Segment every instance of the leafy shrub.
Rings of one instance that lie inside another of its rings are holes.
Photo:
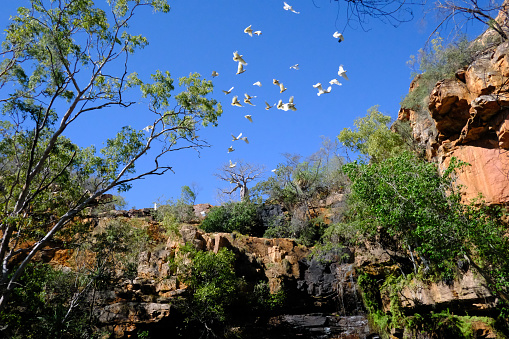
[[[409,92],[401,102],[401,106],[419,112],[427,112],[427,101],[431,91],[437,82],[443,79],[454,77],[455,72],[473,62],[480,51],[486,48],[482,44],[469,42],[465,37],[444,47],[443,44],[443,38],[437,37],[431,40],[431,46],[428,51],[420,49],[417,56],[411,56],[411,60],[407,63],[413,67],[417,67],[418,71],[413,74],[414,78],[419,74],[417,82],[418,86],[413,91]]]
[[[279,310],[283,307],[287,297],[283,287],[275,293],[271,293],[268,283],[261,281],[254,286],[253,291],[250,295],[250,302],[251,310],[262,313],[269,312],[274,312]]]
[[[196,199],[196,188],[193,189],[186,185],[181,187],[181,197],[177,200],[170,199],[162,203],[156,203],[157,207],[154,213],[155,219],[161,223],[166,228],[169,233],[178,233],[178,224],[186,222],[187,223],[193,221],[195,217],[193,206]]]
[[[183,298],[177,300],[176,305],[184,315],[188,324],[187,333],[199,330],[203,336],[211,335],[215,337],[217,332],[224,328],[225,322],[231,317],[232,307],[239,291],[240,279],[236,277],[234,269],[235,254],[225,248],[220,249],[218,253],[196,250],[192,245],[188,244],[179,251],[177,256],[173,259],[171,265],[176,267],[176,271],[180,280],[187,285],[188,294]]]
[[[293,238],[306,245],[313,245],[321,236],[323,229],[323,221],[314,217],[311,209],[332,194],[346,191],[348,184],[348,177],[340,170],[344,162],[339,153],[340,140],[324,138],[320,150],[307,158],[303,158],[298,155],[285,155],[287,162],[278,165],[273,175],[266,180],[258,183],[252,192],[256,192],[261,196],[267,197],[267,201],[280,205],[289,213],[285,219],[278,220],[266,229],[263,237],[280,237]]]
[[[123,197],[119,195],[113,195],[111,200],[107,201],[99,201],[97,205],[90,208],[91,214],[93,215],[97,215],[103,212],[108,212],[112,210],[120,210],[124,208],[127,204],[127,203]]]
[[[257,229],[261,223],[259,219],[256,205],[249,202],[231,202],[217,207],[213,207],[208,214],[206,218],[202,223],[200,227],[207,232],[228,232],[230,233],[236,231],[243,234],[251,234],[256,233]]]
[[[116,219],[112,219],[103,231],[95,235],[93,244],[89,249],[96,253],[95,268],[96,279],[100,278],[103,283],[107,285],[114,279],[125,278],[134,279],[137,274],[138,257],[144,251],[150,248],[153,244],[145,228],[139,227],[132,225],[132,221]]]
[[[367,157],[368,160],[378,162],[400,153],[404,150],[408,149],[407,145],[401,135],[392,131],[388,126],[391,121],[391,117],[380,112],[377,105],[369,108],[366,117],[359,118],[354,121],[355,129],[345,128],[341,131],[337,138],[344,146],[353,151]]]
[[[70,337],[71,338],[92,338],[92,327],[88,320],[90,319],[89,308],[79,303],[72,309],[72,313],[67,314],[71,307],[70,303],[75,293],[79,292],[76,288],[77,274],[70,271],[66,272],[55,269],[47,264],[32,264],[27,267],[19,281],[23,288],[15,289],[8,304],[0,313],[0,321],[3,327],[2,336],[14,339],[28,338],[37,339]]]
[[[500,219],[500,211],[495,208],[488,208],[478,201],[471,205],[462,204],[459,190],[453,185],[453,172],[464,165],[453,158],[448,169],[440,175],[435,164],[426,162],[406,152],[399,156],[377,163],[360,165],[353,162],[345,166],[345,171],[352,181],[350,199],[351,212],[345,223],[351,227],[335,227],[337,231],[344,230],[385,245],[390,244],[409,256],[416,273],[420,268],[440,279],[450,279],[459,273],[458,260],[467,257],[469,261],[489,283],[491,290],[504,300],[508,300],[509,282],[509,261],[501,258],[509,258],[509,240],[505,235],[505,228]],[[358,232],[352,232],[349,228],[356,228]]]

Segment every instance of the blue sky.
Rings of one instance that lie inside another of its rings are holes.
[[[140,11],[131,24],[134,33],[145,35],[151,44],[130,58],[130,71],[136,71],[145,79],[156,70],[168,70],[175,79],[196,71],[209,80],[214,69],[220,75],[212,80],[215,86],[213,97],[222,102],[224,113],[220,118],[218,127],[207,127],[196,134],[209,142],[211,147],[202,149],[199,154],[192,150],[169,153],[168,161],[176,172],[137,181],[131,191],[123,194],[130,207],[140,208],[153,206],[153,202],[161,198],[179,198],[181,186],[195,184],[199,188],[196,202],[216,204],[216,190],[226,185],[212,176],[223,163],[238,160],[265,165],[269,176],[271,170],[284,160],[282,153],[309,155],[320,149],[321,136],[335,138],[344,127],[352,127],[355,119],[365,115],[368,108],[378,104],[382,112],[396,118],[401,98],[408,92],[411,70],[405,62],[422,47],[435,27],[430,16],[427,22],[422,20],[421,9],[414,7],[415,19],[396,28],[372,18],[364,25],[365,31],[354,22],[346,28],[345,3],[325,0],[299,0],[287,1],[300,15],[283,10],[283,1],[269,0],[245,1],[212,1],[178,0],[169,2],[172,8],[168,14],[154,14],[148,9]],[[67,134],[73,141],[84,147],[93,144],[98,147],[120,127],[126,125],[141,129],[151,122],[143,105],[136,105],[128,110],[116,109],[104,110],[81,120]],[[274,104],[280,99],[286,102],[294,95],[297,111],[265,110],[264,100]],[[319,97],[312,85],[319,82],[325,85],[333,78],[338,78],[343,86],[333,86],[332,92]],[[232,107],[230,103],[233,95],[238,95],[241,100],[245,92],[258,97],[251,101],[257,106]],[[3,28],[8,24],[9,16],[15,14],[15,7],[25,1],[5,3],[0,19]],[[245,73],[236,76],[237,63],[232,60],[233,52],[238,50],[248,64]],[[249,138],[250,143],[232,142],[231,134],[237,135],[241,132]],[[254,30],[261,30],[263,35],[250,37],[242,31],[250,24]],[[289,89],[280,95],[278,87],[271,83],[275,77]],[[339,78],[337,72],[341,63],[347,71],[349,81]],[[344,33],[344,41],[340,43],[331,36],[336,30]],[[138,166],[141,170],[150,164],[148,156]],[[226,96],[221,92],[235,86],[231,94]],[[232,144],[237,151],[228,154],[227,150]],[[247,114],[252,115],[253,124],[243,117]],[[478,34],[479,30],[470,29],[470,36]],[[300,70],[294,70],[289,67],[298,63]],[[251,85],[260,80],[262,87]]]

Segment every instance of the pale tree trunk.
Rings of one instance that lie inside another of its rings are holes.
[[[248,188],[246,184],[242,184],[242,186],[240,188],[240,198],[242,202],[249,201],[249,199]]]

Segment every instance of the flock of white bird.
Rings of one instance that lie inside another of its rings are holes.
[[[292,95],[287,103],[283,103],[282,99],[272,105],[265,101],[265,109],[268,110],[273,107],[285,111],[296,111],[297,109],[294,103],[294,98]],[[325,90],[320,82],[319,82],[312,86],[318,90],[317,96],[324,94],[330,93],[333,85],[341,86],[342,84],[336,78],[329,81],[330,86],[328,86]],[[237,50],[233,54],[233,61],[237,62],[237,76],[247,71],[244,67],[248,64]],[[254,31],[250,25],[244,29],[244,33],[245,33],[252,37],[253,34],[259,36],[263,34],[261,30]],[[279,87],[281,93],[285,92],[288,89],[278,80],[273,78],[273,84]],[[251,96],[245,92],[243,102],[250,105],[255,106],[250,100],[257,97],[255,96]],[[237,95],[232,97],[231,106],[243,107]],[[346,80],[349,80],[346,74],[346,71],[341,64],[338,71],[338,75]],[[236,141],[241,140],[249,144],[248,139],[240,133],[236,138],[232,133],[232,141]],[[294,10],[288,3],[284,2],[283,9],[297,14],[301,13]],[[333,35],[334,38],[338,39],[338,42],[342,42],[344,38],[342,34],[336,31]],[[227,95],[231,93],[234,88],[233,86],[228,90],[223,90],[224,94]],[[252,115],[246,115],[244,116],[249,122],[253,122]],[[289,69],[299,70],[299,64],[295,64]],[[261,88],[262,84],[259,80],[252,84]],[[233,168],[237,165],[230,160],[229,164],[229,168]],[[235,151],[232,144],[228,149],[228,153]],[[212,72],[212,77],[216,77],[220,75],[215,71]]]

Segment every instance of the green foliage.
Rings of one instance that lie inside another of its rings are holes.
[[[113,195],[110,200],[100,199],[95,207],[94,205],[90,210],[90,214],[95,215],[96,215],[103,212],[108,212],[114,210],[121,210],[126,207],[127,203],[123,197],[119,195]],[[102,197],[108,197],[108,195],[104,196]]]
[[[371,325],[385,338],[390,337],[391,329],[396,328],[404,330],[404,337],[413,338],[418,337],[423,334],[434,337],[441,338],[475,338],[473,322],[482,322],[496,331],[495,319],[488,317],[464,316],[454,315],[450,313],[448,309],[440,311],[432,311],[424,314],[414,313],[407,315],[402,312],[399,298],[401,290],[404,286],[409,284],[414,278],[421,279],[412,273],[406,276],[390,274],[387,276],[374,276],[361,271],[357,280],[365,306],[368,311]],[[381,307],[381,292],[390,299],[390,312],[384,312]]]
[[[93,1],[49,1],[30,0],[27,7],[20,7],[5,31],[0,68],[0,87],[2,87],[0,133],[0,200],[2,239],[0,243],[0,261],[3,268],[0,284],[6,287],[0,291],[0,309],[4,306],[5,299],[16,287],[16,281],[33,256],[99,196],[110,190],[127,191],[135,181],[150,175],[160,175],[170,170],[166,155],[170,152],[187,148],[201,148],[205,144],[196,138],[196,132],[201,126],[216,125],[222,110],[220,103],[208,97],[213,90],[212,84],[195,73],[179,79],[180,93],[175,94],[174,82],[168,71],[155,71],[148,81],[140,78],[136,72],[128,73],[130,55],[148,45],[148,41],[143,35],[131,34],[130,25],[140,8],[147,7],[156,11],[169,12],[167,0],[131,0],[109,1],[106,6],[96,7]],[[150,119],[148,131],[139,131],[126,124],[104,140],[104,146],[100,149],[79,147],[64,136],[72,126],[100,110],[112,108],[127,108],[138,102],[144,102]],[[28,249],[29,256],[20,263],[14,262],[15,246],[26,240],[34,240],[34,247]],[[149,150],[155,160],[152,167],[142,171],[136,171],[136,163]],[[187,190],[186,199],[193,199]],[[14,268],[15,274],[8,274]]]
[[[126,220],[112,219],[102,231],[94,235],[94,239],[89,249],[95,253],[95,257],[93,279],[100,283],[105,287],[122,278],[134,279],[137,275],[138,259],[140,254],[153,246],[154,244],[149,237],[146,229],[132,225],[132,222]],[[87,248],[89,244],[85,243],[83,247]]]
[[[283,307],[285,302],[288,298],[283,287],[278,291],[271,294],[269,286],[266,282],[259,282],[254,286],[253,291],[250,295],[250,300],[251,312],[259,314],[263,314],[275,312],[279,310]]]
[[[330,193],[335,192],[342,191],[346,183],[346,178],[340,170],[343,163],[343,159],[336,154],[327,154],[325,149],[322,149],[308,158],[303,160],[301,156],[297,155],[285,155],[287,162],[284,164],[279,164],[276,169],[275,175],[270,177],[266,180],[258,183],[252,191],[254,195],[266,196],[268,201],[282,205],[287,210],[291,211],[308,204],[312,201],[316,201],[327,197]]]
[[[275,223],[265,231],[264,237],[287,237],[294,238],[307,245],[314,244],[321,236],[323,229],[323,220],[315,215],[313,209],[319,202],[334,193],[343,192],[348,184],[348,180],[341,170],[343,159],[338,152],[339,142],[324,138],[320,150],[306,159],[298,155],[285,155],[287,160],[285,164],[279,164],[273,175],[264,181],[258,183],[252,192],[264,197],[272,203],[281,205],[288,213],[288,218]]]
[[[0,312],[0,321],[3,327],[2,334],[6,337],[17,339],[26,338],[35,339],[72,337],[73,338],[91,338],[93,330],[90,321],[90,316],[88,307],[75,307],[70,317],[67,313],[70,307],[70,302],[74,294],[80,291],[76,288],[76,281],[82,278],[78,275],[70,271],[66,272],[57,270],[46,264],[35,264],[28,266],[18,283],[24,288],[16,289],[7,308]]]
[[[443,38],[438,36],[431,40],[431,45],[429,50],[420,49],[417,56],[411,56],[411,60],[408,62],[410,66],[418,68],[417,72],[413,74],[413,78],[417,76],[417,86],[413,91],[409,92],[401,102],[401,106],[419,112],[427,112],[427,103],[429,95],[437,82],[441,80],[454,77],[455,72],[473,62],[477,54],[484,48],[481,44],[469,42],[466,37],[461,38],[456,42],[451,43],[447,46],[443,46]]]
[[[186,185],[181,187],[181,197],[177,200],[170,199],[162,203],[156,202],[157,208],[154,212],[154,216],[166,230],[169,235],[178,235],[179,228],[181,223],[187,223],[193,221],[195,217],[193,206],[197,195],[196,189],[193,189]]]
[[[449,280],[458,273],[457,260],[466,258],[488,281],[493,291],[505,299],[508,288],[509,262],[499,258],[507,258],[509,254],[509,241],[504,235],[504,228],[500,221],[498,210],[487,207],[461,204],[458,188],[453,185],[453,170],[465,165],[453,159],[448,169],[441,175],[434,164],[420,160],[410,153],[406,152],[399,156],[385,160],[379,163],[363,164],[351,163],[345,166],[345,171],[352,181],[350,199],[351,210],[346,224],[356,231],[357,236],[384,244],[395,246],[403,253],[407,253],[414,265],[414,272],[420,266],[428,273]]]
[[[220,206],[212,208],[205,219],[201,224],[200,228],[207,232],[238,232],[242,234],[250,234],[256,231],[256,229],[260,224],[256,205],[247,201],[243,202],[230,202]]]
[[[185,315],[191,329],[198,324],[205,335],[212,335],[223,327],[225,322],[231,317],[231,309],[239,291],[240,281],[235,275],[234,266],[235,257],[234,253],[223,248],[217,253],[196,250],[189,244],[179,250],[178,256],[173,259],[179,279],[186,285],[188,293],[186,298],[179,301],[177,305]]]
[[[396,155],[408,148],[401,135],[390,130],[389,125],[391,121],[391,117],[383,114],[378,110],[378,106],[369,108],[366,117],[355,119],[354,124],[356,129],[344,128],[338,136],[338,140],[346,147],[354,152],[359,153],[367,157],[370,161],[378,162]]]

